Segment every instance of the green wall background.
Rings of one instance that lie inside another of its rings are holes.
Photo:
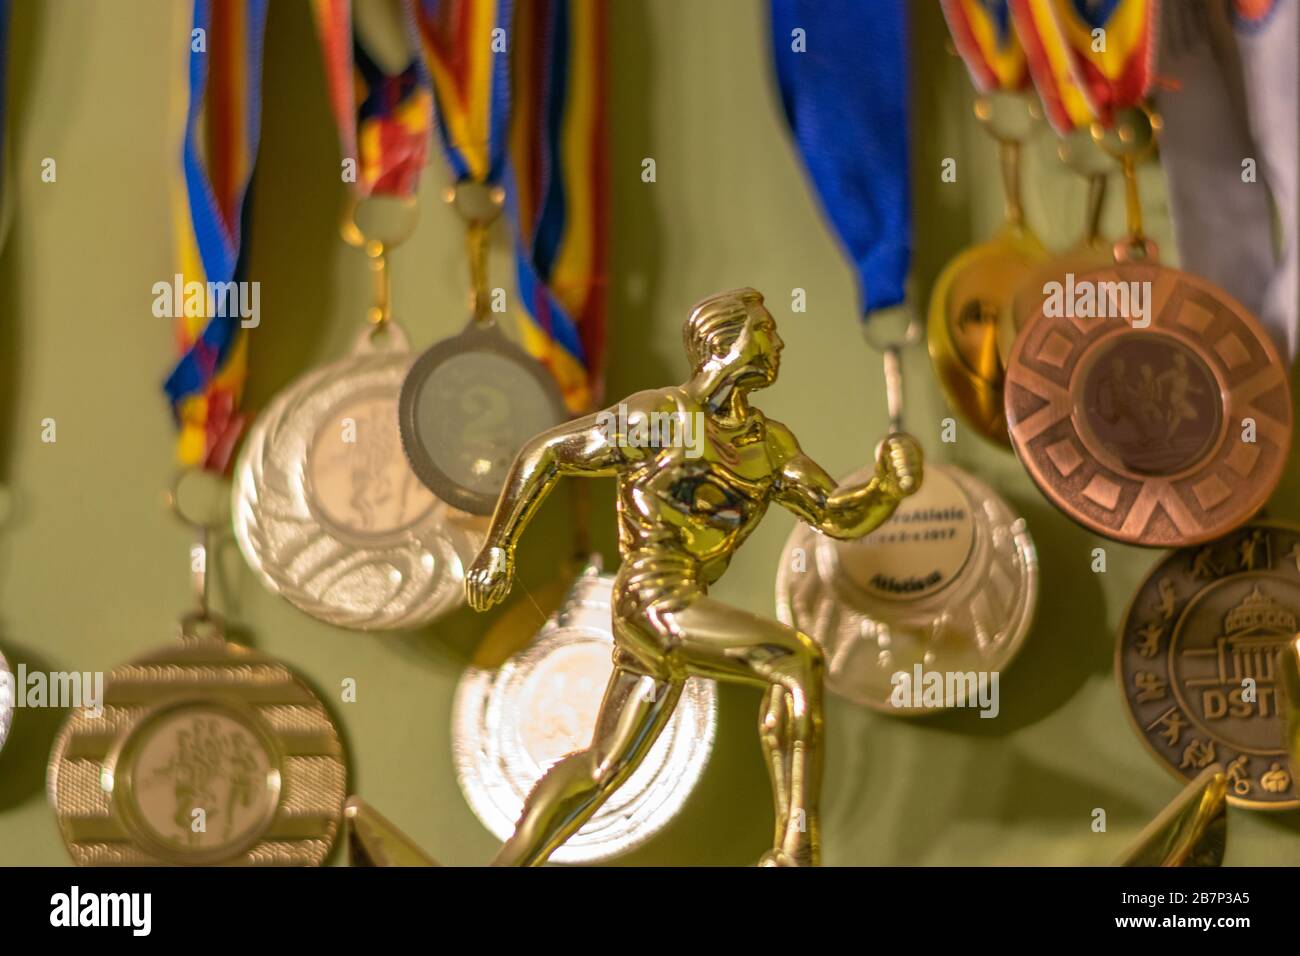
[[[162,0],[20,0],[14,13],[10,125],[12,225],[0,265],[0,474],[6,498],[0,533],[0,647],[33,670],[106,670],[174,638],[177,616],[188,608],[187,533],[162,508],[161,493],[173,475],[170,419],[158,386],[171,359],[171,329],[150,313],[151,284],[172,274],[167,187],[175,174],[173,85],[187,4]],[[615,205],[609,398],[685,378],[678,328],[690,303],[712,291],[749,284],[765,292],[787,342],[781,383],[760,399],[765,410],[795,427],[806,449],[835,474],[864,462],[886,426],[879,361],[860,340],[851,275],[815,207],[780,121],[770,73],[762,0],[621,0],[613,5],[613,184]],[[1036,626],[1016,664],[1003,675],[1001,717],[983,721],[972,711],[912,721],[872,715],[839,700],[829,704],[824,833],[827,864],[1104,864],[1114,859],[1179,788],[1130,731],[1112,674],[1113,633],[1140,578],[1159,555],[1094,539],[1046,505],[1012,456],[963,431],[955,445],[938,444],[939,420],[947,414],[921,349],[906,355],[908,422],[933,457],[979,473],[1026,514],[1041,553],[1042,589]],[[229,544],[222,554],[221,604],[238,637],[295,665],[332,703],[351,752],[352,786],[444,864],[483,864],[497,847],[463,801],[452,768],[447,724],[457,676],[491,621],[465,609],[422,631],[368,637],[322,626],[260,589]],[[363,257],[337,239],[338,161],[306,2],[272,3],[266,49],[264,128],[251,248],[253,277],[262,281],[262,326],[253,334],[249,407],[257,408],[295,376],[346,351],[369,301]],[[914,4],[916,277],[920,308],[943,262],[993,229],[1002,211],[993,148],[971,116],[972,93],[959,60],[947,53],[937,4]],[[756,736],[757,692],[723,687],[716,752],[697,791],[675,823],[622,862],[637,864],[752,864],[765,847],[772,814]],[[436,154],[425,181],[419,232],[393,256],[396,311],[419,348],[458,330],[467,316],[459,223],[435,196],[448,174]],[[65,865],[67,858],[44,795],[45,762],[62,713],[21,709],[0,764],[0,864]],[[1044,129],[1026,157],[1026,213],[1050,245],[1067,246],[1082,229],[1083,188],[1055,162],[1053,137]],[[770,615],[775,564],[794,519],[774,512],[715,590],[720,597]],[[1300,857],[1298,816],[1230,812],[1229,863],[1289,863]],[[559,494],[523,543],[525,583],[532,587],[552,576],[567,510]],[[1143,171],[1147,211],[1168,260],[1175,259],[1159,170]],[[1298,474],[1293,462],[1270,514],[1295,519]],[[595,491],[601,546],[613,559],[609,488]],[[502,231],[492,268],[498,282],[510,281],[509,247]],[[1108,574],[1089,573],[1090,548],[1104,543],[1110,555]],[[957,183],[939,182],[942,158],[958,159]],[[338,702],[343,678],[357,679],[358,702]],[[793,288],[807,290],[808,312],[789,313]],[[642,158],[657,160],[657,183],[640,181]],[[40,442],[43,418],[57,420],[57,443]],[[57,160],[57,183],[40,181],[43,158]],[[1108,832],[1090,830],[1095,807],[1107,810]],[[1117,182],[1107,216],[1113,234],[1120,214]]]

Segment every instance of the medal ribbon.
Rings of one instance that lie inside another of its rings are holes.
[[[577,415],[592,409],[601,397],[607,309],[609,191],[607,105],[607,60],[608,8],[601,0],[530,0],[516,12],[514,106],[510,132],[512,168],[510,203],[517,230],[517,283],[527,313],[521,323],[525,348],[553,372],[569,410]]]
[[[1029,81],[1025,52],[1015,30],[1008,0],[941,0],[941,6],[956,48],[968,67],[972,80],[979,91],[987,93],[996,90],[1017,91],[1025,88]]]
[[[1152,84],[1156,29],[1156,0],[1043,0],[1044,16],[1048,7],[1055,20],[1057,32],[1068,51],[1080,84],[1082,93],[1095,117],[1105,125],[1110,125],[1115,110],[1139,105]],[[1094,41],[1093,30],[1105,31]],[[1041,29],[1038,36],[1050,35],[1050,31]]]
[[[426,68],[431,81],[437,105],[437,131],[456,179],[488,184],[498,184],[504,174],[507,127],[510,104],[510,57],[508,43],[511,31],[513,0],[414,0],[414,15]]]
[[[1053,0],[1009,0],[1014,25],[1025,53],[1029,71],[1049,122],[1058,134],[1065,135],[1092,122],[1094,118],[1093,110],[1082,89],[1082,79],[1069,46],[1061,30],[1052,8]]]
[[[905,0],[878,0],[874,3],[830,3],[825,0],[770,0],[771,29],[777,78],[784,111],[797,147],[827,215],[856,268],[862,315],[903,303],[911,252],[911,226],[908,131],[907,14]],[[863,37],[871,37],[870,51],[864,51]]]
[[[266,0],[195,0],[185,78],[187,111],[181,161],[182,176],[175,190],[174,217],[178,249],[177,269],[185,290],[195,281],[207,291],[213,283],[243,282],[246,270],[245,250],[242,242],[260,130],[260,87]],[[244,423],[238,407],[247,372],[246,335],[238,308],[218,309],[235,315],[207,317],[207,307],[190,309],[191,297],[177,288],[177,340],[180,357],[164,385],[179,427],[178,456],[181,463],[223,472]],[[204,294],[204,301],[230,304],[231,299]]]
[[[324,64],[328,91],[344,158],[356,161],[356,180],[352,187],[357,198],[379,195],[407,197],[415,194],[427,155],[432,115],[432,99],[417,56],[398,74],[387,74],[365,49],[352,28],[352,0],[312,0]]]

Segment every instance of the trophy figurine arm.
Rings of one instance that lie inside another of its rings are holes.
[[[784,425],[769,422],[769,433],[775,444],[781,466],[777,481],[775,500],[822,534],[839,539],[854,539],[867,534],[890,518],[900,501],[920,488],[923,472],[923,456],[919,445],[911,436],[901,433],[890,434],[878,447],[875,476],[863,483],[841,486],[820,466],[802,451],[792,433]]]
[[[606,410],[567,422],[533,437],[519,451],[508,474],[496,505],[483,547],[467,572],[465,584],[468,603],[477,611],[486,610],[504,599],[512,586],[515,548],[523,531],[558,480],[564,475],[598,477],[614,475],[627,461],[627,451],[610,422],[616,420],[616,411]]]

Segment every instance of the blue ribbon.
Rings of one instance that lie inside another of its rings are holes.
[[[907,0],[771,0],[771,30],[776,71],[784,111],[795,141],[826,213],[856,267],[863,316],[902,303],[911,256],[911,224],[908,129]],[[795,51],[795,30],[803,30],[804,52]]]

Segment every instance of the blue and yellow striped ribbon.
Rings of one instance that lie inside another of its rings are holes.
[[[510,140],[512,170],[510,204],[518,235],[517,282],[526,311],[521,325],[525,347],[549,368],[558,381],[567,406],[575,415],[586,412],[601,400],[607,312],[609,189],[607,107],[607,58],[608,8],[601,0],[531,0],[516,10],[513,97]]]
[[[194,0],[184,85],[188,92],[179,179],[173,204],[179,273],[184,283],[221,283],[245,280],[244,239],[250,188],[260,133],[260,89],[266,0]],[[180,356],[164,385],[179,427],[178,454],[181,463],[223,471],[244,423],[238,408],[247,372],[247,335],[237,314],[224,316],[182,315],[175,322]],[[188,311],[175,302],[177,312]]]

